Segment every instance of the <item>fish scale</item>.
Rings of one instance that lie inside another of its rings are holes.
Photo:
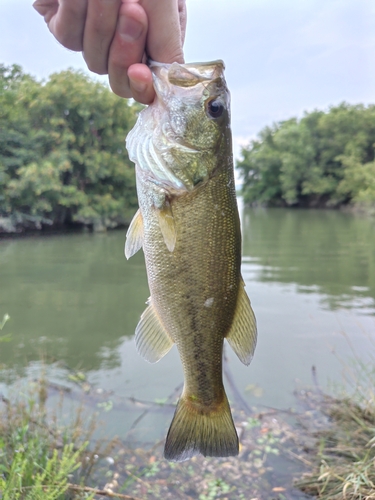
[[[128,137],[127,144],[130,158],[136,163],[137,190],[140,207],[128,230],[125,253],[128,258],[142,247],[144,254],[151,297],[136,330],[136,345],[141,355],[151,362],[158,361],[176,344],[184,371],[184,388],[166,439],[165,458],[177,461],[185,460],[198,453],[208,456],[229,456],[238,454],[238,439],[223,384],[222,373],[223,344],[225,337],[243,363],[249,364],[256,344],[256,323],[240,272],[241,258],[241,232],[235,192],[229,116],[229,95],[223,75],[223,62],[217,62],[188,65],[158,65],[153,70],[157,98],[154,103],[142,112],[138,123]],[[178,123],[178,129],[173,137],[173,123]],[[164,130],[168,130],[168,137],[162,135]],[[164,154],[169,146],[170,154]],[[163,153],[155,157],[161,149]]]
[[[165,246],[156,215],[152,210],[146,216],[149,220],[144,239],[144,249],[149,285],[153,303],[160,316],[161,321],[178,347],[184,368],[185,384],[185,393],[194,394],[206,401],[211,399],[213,389],[221,395],[222,391],[222,373],[221,364],[223,339],[232,321],[238,292],[240,261],[240,243],[239,231],[235,231],[239,223],[235,220],[236,216],[235,197],[223,196],[219,191],[224,191],[226,171],[200,189],[181,197],[177,197],[171,202],[172,212],[178,229],[175,249],[171,254]],[[216,362],[205,364],[208,383],[202,388],[197,382],[196,373],[199,373],[199,362],[190,353],[199,341],[201,352],[209,352]],[[211,308],[205,306],[206,300],[214,298]],[[226,209],[229,214],[224,217],[221,212]],[[141,201],[141,208],[147,214],[147,207],[143,207]],[[222,233],[226,233],[226,239],[222,238]],[[146,198],[140,194],[139,200]],[[211,199],[214,203],[206,203]]]

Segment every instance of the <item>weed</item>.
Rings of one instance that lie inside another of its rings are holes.
[[[207,486],[207,490],[206,493],[203,493],[199,495],[199,500],[212,500],[218,497],[230,492],[231,490],[231,486],[224,481],[220,479],[217,479],[212,481],[208,482]]]
[[[81,485],[88,481],[102,443],[97,443],[93,450],[88,451],[88,444],[96,427],[95,418],[88,422],[84,417],[82,407],[77,412],[75,418],[69,425],[58,425],[57,416],[48,413],[45,405],[48,391],[48,383],[43,373],[41,379],[34,383],[30,383],[27,389],[12,396],[8,399],[2,396],[0,402],[0,499],[5,500],[66,500],[76,498],[94,499],[95,489],[91,488],[89,494],[86,487]],[[0,325],[2,329],[9,317],[6,314]],[[104,453],[109,451],[115,443],[110,443]],[[72,484],[72,480],[81,484]]]
[[[324,500],[337,500],[341,499],[354,500],[361,500],[375,498],[375,446],[375,408],[374,399],[363,401],[362,406],[347,397],[339,399],[328,396],[324,396],[323,400],[319,403],[321,411],[329,417],[329,424],[316,433],[316,445],[309,450],[314,464],[313,470],[305,475],[297,484],[299,488],[309,494],[313,494]]]

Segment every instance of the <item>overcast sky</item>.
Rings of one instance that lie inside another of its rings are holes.
[[[302,116],[304,110],[324,109],[344,101],[352,103],[375,103],[375,0],[187,0],[188,14],[188,27],[185,46],[186,62],[210,60],[221,58],[226,62],[226,77],[232,96],[232,126],[237,156],[239,144],[245,143],[259,132],[261,128],[274,122],[296,116]],[[0,63],[8,64],[19,63],[25,71],[43,79],[53,72],[71,67],[86,69],[81,55],[62,48],[50,34],[43,20],[31,6],[32,0],[0,0]]]

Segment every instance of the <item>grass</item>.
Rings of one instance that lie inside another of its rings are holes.
[[[305,474],[303,478],[296,485],[303,491],[309,494],[325,500],[337,500],[341,499],[360,500],[375,498],[375,406],[371,405],[361,406],[347,398],[337,399],[326,395],[319,403],[320,410],[330,419],[325,428],[315,432],[315,444],[307,451],[312,464],[312,471]]]
[[[311,422],[305,428],[307,434],[314,437],[313,443],[307,446],[307,454],[311,464],[311,469],[295,484],[303,491],[320,499],[327,500],[364,500],[375,499],[375,364],[372,356],[366,363],[357,357],[352,347],[354,358],[352,363],[346,363],[344,367],[347,375],[346,380],[349,393],[344,391],[340,397],[334,397],[323,394],[310,394],[307,398],[311,407],[318,411],[322,417],[317,430],[317,422]]]
[[[79,408],[72,422],[67,425],[61,425],[57,419],[58,409],[53,414],[46,409],[47,391],[48,381],[43,373],[37,382],[31,382],[15,394],[9,399],[0,394],[0,499],[5,500],[51,500],[94,499],[100,490],[84,486],[93,471],[97,458],[102,454],[107,455],[116,443],[112,442],[107,446],[99,442],[89,450],[88,446],[96,426],[95,418],[88,419],[84,416],[83,407]],[[11,341],[11,335],[1,335],[5,325],[10,318],[5,314],[0,324],[0,343]],[[58,406],[62,407],[62,397]]]
[[[35,393],[31,392],[25,397],[10,401],[3,397],[0,418],[0,490],[3,500],[33,499],[58,500],[69,497],[65,495],[68,490],[68,477],[73,475],[81,466],[80,459],[87,445],[86,441],[77,445],[77,440],[68,432],[61,432],[48,422],[43,399],[43,390],[42,385],[39,394],[39,402],[34,399]]]
[[[77,413],[75,420],[68,426],[59,426],[57,419],[48,414],[45,407],[45,380],[43,378],[31,387],[28,387],[27,392],[9,400],[3,397],[0,413],[0,495],[3,500],[62,500],[76,498],[94,499],[93,494],[86,494],[82,486],[94,460],[91,452],[87,449],[89,440],[94,428],[94,420],[87,426],[83,425],[83,420],[81,412]],[[72,486],[81,488],[81,492],[73,492]]]

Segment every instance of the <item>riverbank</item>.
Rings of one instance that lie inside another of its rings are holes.
[[[67,500],[113,498],[132,500],[207,500],[214,499],[299,500],[311,498],[326,500],[359,500],[375,498],[375,418],[374,363],[362,363],[358,357],[350,369],[351,392],[334,396],[326,394],[319,386],[316,368],[312,370],[312,388],[296,390],[294,409],[282,409],[260,406],[249,406],[236,384],[226,357],[224,355],[224,377],[233,399],[231,403],[233,415],[240,441],[239,457],[217,458],[196,457],[184,463],[168,463],[163,457],[164,438],[150,443],[136,441],[131,437],[147,418],[154,420],[161,414],[167,425],[174,411],[177,398],[181,390],[179,385],[165,400],[143,401],[133,397],[123,398],[92,383],[84,372],[72,370],[61,364],[61,383],[49,381],[46,369],[41,369],[38,378],[22,379],[11,387],[6,396],[0,394],[0,497],[4,500]],[[115,408],[118,413],[116,419],[123,419],[126,413],[134,412],[134,420],[126,438],[107,438],[109,428],[98,434],[101,412],[110,412]],[[12,337],[2,332],[10,316],[5,315],[0,325],[0,345],[10,342]]]
[[[296,481],[295,485],[307,494],[323,500],[333,500],[346,499],[355,500],[375,498],[375,450],[374,446],[375,438],[375,409],[374,398],[370,401],[363,401],[362,405],[349,397],[335,398],[324,395],[318,402],[318,407],[321,413],[327,417],[326,423],[311,434],[311,429],[307,429],[314,439],[312,446],[306,449],[312,469],[304,473],[301,478]],[[315,404],[311,399],[310,403]]]
[[[120,223],[113,227],[109,227],[104,224],[97,223],[96,225],[72,224],[54,224],[56,225],[41,224],[39,228],[25,226],[25,227],[18,226],[17,230],[14,226],[5,224],[5,219],[0,218],[0,241],[9,239],[29,237],[41,237],[93,233],[102,233],[125,230],[130,225],[127,223]],[[240,194],[238,200],[240,210],[244,208],[249,209],[262,210],[277,210],[286,216],[289,211],[305,213],[306,212],[316,213],[327,212],[335,212],[354,215],[360,218],[375,220],[375,204],[348,204],[339,206],[305,207],[300,206],[296,207],[281,206],[269,208],[267,205],[260,203],[244,204]]]
[[[4,500],[30,499],[53,500],[114,498],[140,500],[218,499],[297,500],[316,498],[327,500],[349,499],[354,500],[375,498],[374,439],[375,415],[375,397],[365,399],[344,397],[333,397],[323,393],[317,384],[310,390],[296,391],[296,408],[284,410],[269,408],[243,408],[239,399],[232,403],[235,421],[241,444],[239,457],[219,458],[196,457],[184,463],[168,463],[162,456],[164,440],[146,445],[118,439],[107,441],[94,435],[98,422],[98,413],[92,414],[88,421],[86,402],[95,400],[98,408],[102,403],[102,392],[89,384],[81,372],[69,377],[76,382],[75,396],[70,388],[49,383],[44,377],[30,383],[21,396],[2,397],[0,405],[1,462],[0,492]],[[162,412],[175,404],[168,402],[136,401],[128,402],[143,407],[142,415]],[[81,398],[80,408],[68,424],[61,412],[64,402],[79,394]],[[60,392],[60,407],[50,410],[48,403],[49,395]],[[133,426],[138,425],[142,419],[138,417]]]
[[[131,397],[123,398],[92,383],[84,372],[72,370],[61,364],[61,384],[48,380],[47,369],[41,370],[37,379],[23,379],[11,386],[6,397],[0,394],[0,495],[3,500],[63,500],[83,498],[122,498],[138,500],[163,499],[167,500],[190,499],[208,500],[217,498],[230,499],[301,499],[301,493],[293,487],[293,475],[302,473],[306,469],[294,428],[298,415],[292,410],[281,411],[271,408],[250,408],[236,385],[225,357],[224,375],[231,390],[233,414],[241,445],[239,457],[217,458],[196,457],[184,463],[168,463],[163,457],[164,439],[150,443],[138,443],[131,438],[134,430],[142,425],[147,417],[154,419],[163,413],[167,425],[174,411],[177,397],[181,389],[179,385],[165,401],[142,401]],[[127,439],[106,439],[107,432],[97,433],[101,412],[109,413],[114,409],[121,412],[117,416],[137,410]],[[4,334],[0,336],[1,344],[11,341],[11,336]],[[10,316],[5,315],[0,326],[2,331]]]
[[[168,463],[163,457],[164,439],[149,443],[139,443],[131,439],[132,432],[148,417],[155,419],[158,414],[165,414],[166,421],[170,421],[181,386],[176,387],[165,401],[142,401],[131,397],[124,399],[90,382],[85,373],[64,367],[65,383],[56,384],[48,379],[47,370],[41,370],[38,378],[19,381],[20,386],[14,385],[7,396],[0,395],[0,495],[3,500],[60,500],[114,498],[133,500],[173,500],[186,499],[207,500],[214,499],[299,500],[313,498],[328,500],[350,499],[354,500],[375,498],[375,417],[374,364],[362,363],[358,358],[350,370],[352,387],[351,395],[344,393],[336,397],[324,393],[319,385],[316,369],[312,370],[312,388],[296,390],[294,410],[249,406],[236,385],[227,359],[224,355],[224,377],[233,399],[231,405],[240,443],[239,457],[217,458],[196,457],[184,463]],[[97,433],[101,411],[108,412],[115,408],[124,412],[138,411],[126,439],[107,439]],[[0,325],[0,344],[11,342],[11,336],[2,333],[10,316],[5,315]]]
[[[198,457],[183,463],[170,463],[162,458],[164,440],[147,445],[113,439],[109,442],[96,438],[94,432],[97,422],[97,414],[87,425],[85,401],[99,393],[86,386],[81,375],[81,406],[75,418],[68,425],[60,412],[64,401],[74,397],[66,387],[60,386],[61,401],[59,409],[48,410],[48,395],[57,390],[56,386],[50,386],[46,378],[33,382],[21,398],[2,398],[0,415],[2,442],[2,477],[0,485],[3,500],[26,499],[54,500],[84,498],[123,498],[139,500],[162,499],[193,499],[206,500],[219,498],[228,499],[302,499],[301,494],[293,486],[293,474],[303,472],[305,467],[299,456],[302,451],[296,441],[292,423],[296,417],[293,411],[285,411],[285,416],[275,409],[267,409],[260,411],[251,408],[251,413],[235,409],[234,416],[241,443],[240,456],[219,459]],[[143,405],[143,413],[159,413],[167,403],[142,402],[133,400],[133,405]],[[102,403],[99,395],[96,401],[97,407]],[[138,418],[134,425],[138,425],[142,418]],[[47,475],[42,472],[51,469]]]

